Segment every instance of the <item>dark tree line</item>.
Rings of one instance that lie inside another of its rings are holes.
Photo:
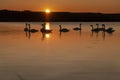
[[[78,22],[80,21],[91,22],[95,21],[94,22],[98,21],[107,22],[105,21],[112,22],[119,22],[120,20],[120,14],[110,14],[94,13],[78,13],[62,12],[52,12],[49,14],[44,13],[46,12],[38,12],[26,11],[28,10],[24,11],[14,11],[4,10],[0,10],[0,22],[42,22],[46,21],[55,22]]]

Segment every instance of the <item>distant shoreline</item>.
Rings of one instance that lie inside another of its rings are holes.
[[[109,14],[95,13],[80,13],[76,12],[78,13],[63,12],[52,12],[49,14],[44,13],[46,12],[40,12],[24,11],[14,11],[4,10],[0,10],[0,22],[120,22],[120,13]]]

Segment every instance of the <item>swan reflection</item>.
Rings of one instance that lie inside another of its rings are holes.
[[[26,38],[30,39],[31,37],[31,33],[29,32],[25,32],[26,34]]]
[[[49,39],[50,38],[50,34],[48,33],[42,33],[42,40]]]
[[[91,32],[91,36],[90,34],[91,38],[94,36],[94,33],[97,39],[99,36],[102,36],[102,40],[105,40],[106,36],[109,36],[107,35],[112,36],[113,34],[112,33],[108,33],[103,31],[104,32],[95,33],[97,32]]]
[[[50,34],[52,30],[51,30],[50,26],[50,22],[46,22],[43,24],[43,28],[41,29],[42,35],[42,40],[47,39],[49,39],[50,38]]]

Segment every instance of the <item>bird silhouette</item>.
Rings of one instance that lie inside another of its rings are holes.
[[[99,30],[97,26],[97,28],[93,28],[93,25],[89,25],[92,27],[91,31],[94,32],[99,32],[101,30]]]
[[[24,29],[25,32],[29,31],[27,22],[26,25],[26,27]]]
[[[106,24],[102,24],[103,30],[104,32],[111,33],[115,31],[115,29],[114,31],[112,27],[107,28],[106,30],[105,25]]]
[[[39,31],[35,29],[31,29],[31,25],[29,24],[28,23],[29,28],[29,32],[33,32],[32,33],[38,32]]]
[[[62,32],[68,32],[69,30],[70,29],[64,28],[62,28],[60,24],[59,26],[60,27],[59,31]]]
[[[79,27],[76,27],[72,29],[76,31],[81,30],[81,25],[82,25],[81,23]]]
[[[47,30],[49,29],[45,29],[45,24],[41,24],[42,26],[43,27],[39,30],[43,33],[51,33],[53,31],[51,29]]]

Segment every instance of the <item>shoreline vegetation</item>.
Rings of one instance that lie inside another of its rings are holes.
[[[27,10],[21,11],[4,10],[3,10],[0,10],[0,22],[120,22],[120,13],[109,14],[97,13],[76,13],[74,12],[75,13],[71,12],[52,12],[48,14],[44,12],[35,12]]]

